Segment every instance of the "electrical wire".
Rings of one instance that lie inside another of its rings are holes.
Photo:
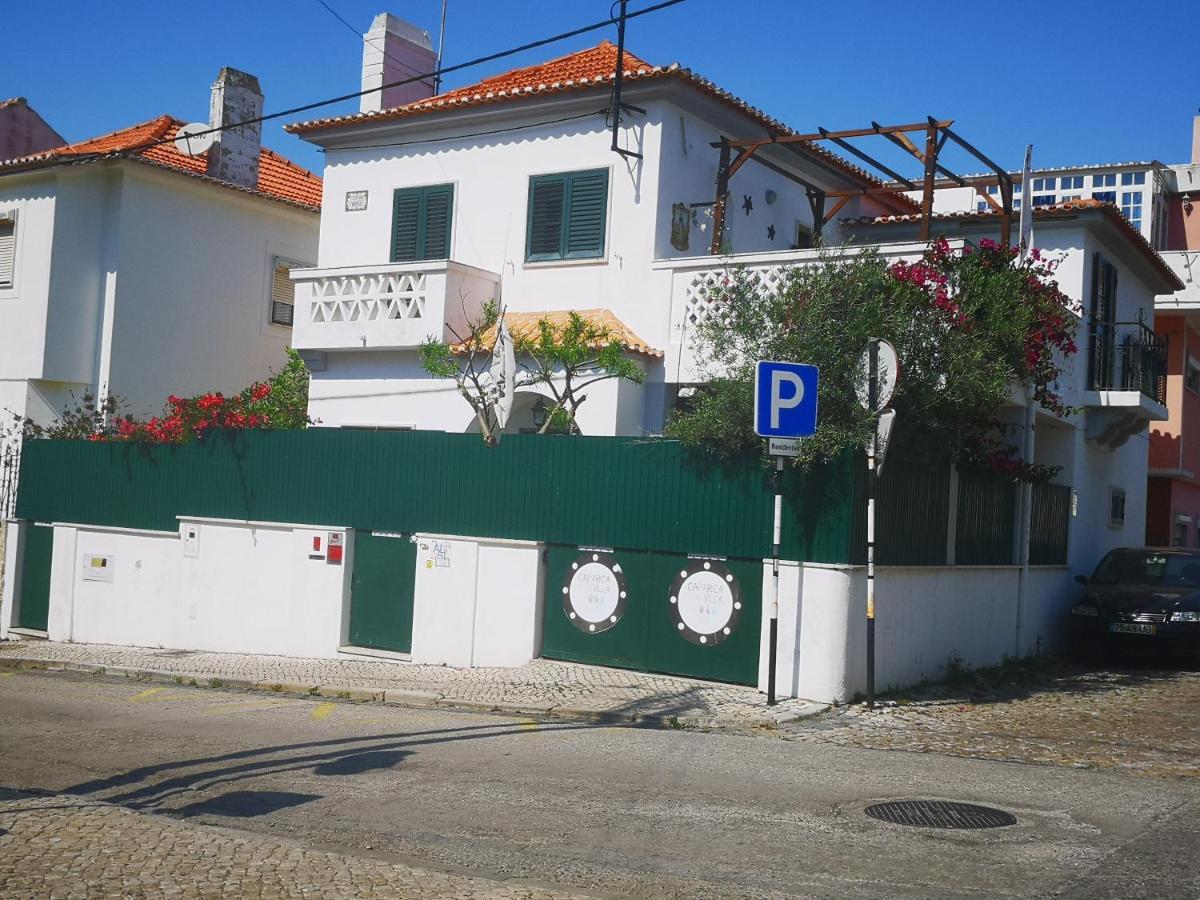
[[[467,61],[366,90],[361,90],[220,126],[188,134],[193,138],[285,117],[361,97],[367,94],[430,79],[504,58],[594,31],[617,23],[618,19],[611,17],[604,20]],[[162,138],[122,150],[115,154],[101,152],[91,153],[91,158],[139,152],[173,142],[175,138]],[[626,20],[635,18],[681,4],[686,0],[663,0],[640,10],[627,13]],[[87,158],[81,154],[76,160]]]

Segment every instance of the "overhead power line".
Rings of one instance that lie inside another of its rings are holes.
[[[491,62],[617,24],[618,18],[610,16],[604,20],[450,66],[440,67],[435,70],[373,88],[361,90],[220,126],[188,134],[193,138],[286,117],[357,98],[367,94],[434,78],[440,79],[443,75]],[[626,20],[650,14],[685,2],[685,0],[663,0],[655,4],[627,14]],[[173,142],[174,138],[162,138],[119,151],[125,153],[138,152]],[[103,152],[92,154],[97,157],[109,155]]]

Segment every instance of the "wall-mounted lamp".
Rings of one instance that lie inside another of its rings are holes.
[[[545,425],[549,409],[544,397],[539,395],[531,410],[535,428],[540,429]]]
[[[1185,214],[1190,215],[1193,208],[1193,203],[1192,199],[1188,193],[1184,193],[1182,200],[1182,207]]]
[[[765,200],[768,205],[773,205],[777,202],[778,196],[776,190],[768,189],[765,193]]]

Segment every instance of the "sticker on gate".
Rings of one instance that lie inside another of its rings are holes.
[[[672,582],[669,598],[669,613],[677,633],[690,642],[699,646],[716,646],[728,638],[736,631],[741,615],[743,603],[739,582],[720,559],[689,559]]]
[[[611,552],[598,550],[580,552],[567,572],[562,589],[563,612],[575,627],[587,634],[601,633],[615,626],[624,614],[627,602],[627,586],[622,569]]]

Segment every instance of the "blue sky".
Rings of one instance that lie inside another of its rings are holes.
[[[1190,155],[1191,121],[1200,105],[1200,68],[1180,29],[1196,16],[1193,3],[1158,0],[1135,5],[1111,1],[1001,4],[840,2],[820,4],[788,0],[691,0],[630,24],[628,47],[654,64],[679,61],[798,129],[862,127],[870,122],[918,121],[930,114],[956,119],[958,131],[1005,166],[1018,167],[1025,143],[1035,146],[1035,164],[1045,166],[1148,159],[1182,163]],[[269,112],[358,89],[362,42],[315,0],[207,0],[203,3],[61,1],[53,3],[13,2],[6,11],[0,67],[0,97],[23,95],[69,140],[82,139],[167,113],[189,120],[206,120],[210,84],[221,65],[233,65],[259,76]],[[610,0],[449,0],[446,59],[449,64],[605,18]],[[375,13],[387,9],[435,33],[442,0],[325,0],[364,32]],[[448,88],[615,37],[612,29],[449,77]],[[322,158],[315,148],[283,133],[279,121],[265,125],[264,143],[319,172]],[[329,112],[357,108],[348,102]],[[633,0],[631,9],[652,1]]]

